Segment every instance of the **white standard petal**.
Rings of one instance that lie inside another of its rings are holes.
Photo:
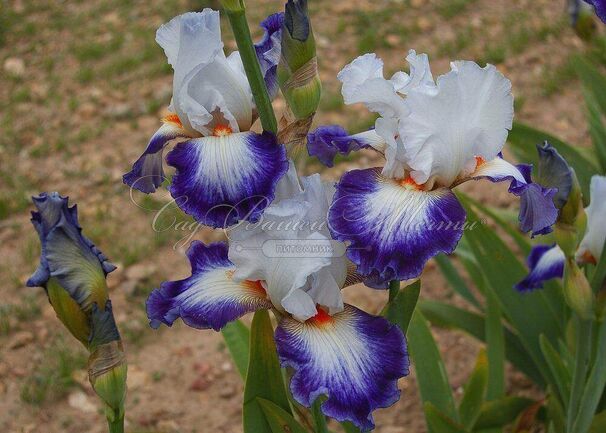
[[[248,130],[252,122],[252,96],[244,74],[238,63],[237,55],[226,59],[221,38],[219,13],[210,9],[205,9],[201,12],[180,15],[158,29],[156,39],[164,50],[174,70],[172,107],[177,113],[186,130],[209,136],[217,122],[228,123],[234,132]]]
[[[585,235],[581,242],[577,256],[581,261],[599,262],[606,239],[606,226],[604,223],[606,216],[606,177],[602,176],[594,175],[591,180],[590,189],[590,205],[585,209],[587,216],[587,227]]]
[[[407,94],[409,91],[418,86],[424,86],[427,91],[435,90],[435,83],[431,71],[427,54],[417,54],[416,51],[411,49],[406,58],[409,64],[410,71],[409,74],[400,71],[393,75],[391,79],[394,85],[396,91],[403,94]]]
[[[405,172],[407,168],[405,161],[405,152],[403,143],[398,136],[398,121],[393,119],[378,118],[375,124],[377,134],[382,137],[385,141],[384,155],[386,160],[382,173],[386,177],[398,179],[405,177]]]
[[[437,88],[433,91],[427,91],[427,86],[418,86],[409,92],[405,104],[410,113],[405,119],[400,119],[399,132],[405,147],[406,161],[412,170],[411,176],[420,185],[432,179],[440,186],[451,186],[457,177],[470,166],[476,156],[489,160],[495,158],[504,146],[513,118],[513,100],[510,81],[506,78],[491,65],[481,68],[475,62],[452,62],[450,72],[437,78]]]
[[[326,307],[332,312],[342,311],[343,306],[340,290],[346,278],[345,245],[331,240],[326,221],[329,204],[335,191],[332,185],[322,183],[319,175],[309,176],[299,181],[293,167],[277,186],[279,197],[265,211],[261,220],[253,224],[242,224],[231,229],[229,233],[230,241],[229,257],[236,267],[234,280],[262,280],[274,307],[280,311],[289,313],[298,320],[304,321],[317,314],[316,304]]]
[[[403,116],[406,112],[403,104],[403,100],[397,93],[393,82],[383,77],[383,62],[373,52],[359,57],[342,69],[336,77],[343,83],[342,92],[345,104],[363,103],[369,110],[377,113],[384,117],[396,117]]]

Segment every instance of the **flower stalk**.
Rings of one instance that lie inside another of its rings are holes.
[[[259,64],[246,18],[246,8],[243,0],[222,0],[221,3],[227,15],[239,50],[246,75],[250,85],[253,96],[263,129],[270,132],[277,134],[278,128],[276,119],[266,85]]]

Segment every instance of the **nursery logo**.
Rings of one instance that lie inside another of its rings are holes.
[[[130,195],[131,201],[139,208],[152,214],[151,225],[152,230],[157,233],[177,232],[177,239],[173,245],[174,250],[186,248],[203,229],[212,229],[206,224],[199,222],[219,215],[224,223],[217,228],[222,228],[227,239],[238,244],[239,248],[258,250],[267,257],[337,257],[345,254],[345,244],[331,239],[330,236],[347,238],[352,235],[380,236],[390,225],[392,230],[397,230],[398,226],[393,221],[372,219],[372,224],[355,209],[342,216],[350,233],[340,227],[333,227],[326,218],[308,220],[299,218],[295,215],[280,215],[273,213],[268,217],[264,212],[269,202],[269,198],[262,196],[249,197],[233,205],[222,204],[211,208],[200,217],[194,218],[181,210],[189,200],[188,196],[173,197],[167,192],[162,195],[158,191],[152,196],[146,195],[140,198],[131,187]],[[407,219],[406,232],[419,234],[440,231],[460,231],[473,230],[480,224],[484,224],[485,220],[455,222],[424,217],[418,211]],[[238,239],[246,238],[262,232],[272,238],[261,245],[253,246],[244,246]],[[359,247],[364,250],[369,247]]]

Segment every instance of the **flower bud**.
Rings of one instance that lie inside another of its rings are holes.
[[[107,418],[111,421],[122,418],[124,414],[124,404],[126,392],[127,364],[120,336],[112,312],[111,303],[108,299],[104,310],[98,309],[97,304],[93,305],[91,316],[91,334],[89,340],[90,355],[88,362],[88,370],[89,380],[94,390],[105,404]]]
[[[281,47],[282,53],[277,72],[279,86],[287,102],[287,111],[281,121],[280,141],[288,145],[301,144],[305,139],[321,97],[321,82],[318,74],[315,42],[307,8],[307,0],[287,0],[281,38]]]
[[[69,294],[69,293],[60,286],[55,278],[51,278],[48,282],[46,288],[49,301],[59,319],[73,336],[85,346],[88,347],[88,340],[90,333],[90,328],[89,321],[87,316]]]
[[[594,315],[594,296],[589,282],[582,271],[576,263],[575,258],[567,258],[564,273],[564,295],[567,303],[578,315],[584,319],[592,319]]]

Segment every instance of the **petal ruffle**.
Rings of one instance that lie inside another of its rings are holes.
[[[409,363],[405,338],[400,329],[381,317],[370,315],[346,303],[344,311],[331,316],[320,310],[314,318],[302,323],[291,318],[284,318],[277,327],[275,337],[278,352],[282,366],[295,369],[290,385],[293,396],[300,404],[309,407],[320,395],[327,395],[328,399],[321,406],[323,413],[339,421],[351,421],[364,431],[374,428],[372,412],[376,409],[392,405],[399,399],[400,393],[397,387],[397,380],[409,374]]]
[[[211,136],[194,139],[178,144],[167,156],[167,163],[177,169],[170,190],[178,205],[187,213],[193,216],[203,224],[214,227],[227,227],[241,220],[256,221],[268,205],[272,202],[277,182],[288,169],[288,163],[284,146],[278,144],[274,135],[267,132],[259,134],[250,131],[219,136]]]
[[[215,243],[207,246],[201,242],[193,241],[187,253],[192,269],[192,275],[182,280],[165,282],[151,293],[146,304],[151,327],[156,328],[163,323],[170,327],[179,316],[189,326],[201,329],[213,328],[218,331],[229,322],[234,320],[249,312],[272,307],[260,282],[245,281],[235,282],[232,278],[234,266],[227,257],[227,245],[223,243]]]
[[[27,282],[27,286],[40,286],[45,287],[50,278],[55,278],[60,286],[64,288],[83,310],[89,310],[95,302],[104,306],[107,298],[107,288],[104,277],[115,268],[95,245],[87,238],[82,235],[82,229],[78,222],[76,206],[68,207],[68,197],[61,197],[57,192],[43,193],[33,199],[38,211],[32,213],[31,221],[39,235],[42,249],[39,267]]]
[[[450,72],[437,78],[437,88],[428,91],[426,86],[418,86],[410,91],[405,101],[406,108],[410,114],[400,121],[400,133],[406,153],[406,161],[412,170],[411,176],[418,184],[423,184],[432,179],[439,185],[450,187],[461,173],[477,155],[487,160],[495,158],[503,148],[508,132],[512,128],[513,110],[513,97],[511,91],[511,82],[491,65],[481,68],[473,62],[452,62]]]
[[[127,185],[140,191],[146,193],[153,193],[161,185],[165,178],[163,167],[163,150],[170,140],[180,137],[189,137],[188,133],[183,129],[180,122],[176,116],[170,116],[162,120],[165,123],[160,127],[152,137],[145,150],[133,165],[131,171],[123,175],[123,182]]]
[[[463,233],[466,213],[450,189],[442,188],[432,191],[419,190],[414,183],[407,181],[397,181],[381,176],[378,168],[362,170],[353,170],[342,176],[329,212],[329,224],[334,239],[352,242],[348,249],[348,256],[358,267],[358,272],[378,283],[394,279],[405,280],[419,276],[427,260],[441,252],[452,253]]]
[[[363,148],[371,147],[383,153],[386,145],[384,139],[373,130],[362,132],[357,134],[349,135],[345,129],[337,125],[326,125],[319,127],[315,130],[309,133],[307,137],[307,148],[310,156],[315,156],[319,159],[321,163],[328,167],[334,167],[334,159],[338,154],[347,155],[351,152],[359,150]]]
[[[255,49],[270,97],[272,100],[276,95],[278,90],[277,73],[277,66],[280,60],[281,52],[281,31],[284,20],[284,13],[280,12],[269,16],[259,24],[265,31],[263,37],[259,42],[255,44]]]
[[[514,287],[519,291],[524,292],[540,288],[542,288],[544,282],[553,278],[562,278],[564,270],[565,256],[562,250],[556,245],[538,245],[533,247],[527,259],[527,263],[529,270],[529,274],[519,283]]]

